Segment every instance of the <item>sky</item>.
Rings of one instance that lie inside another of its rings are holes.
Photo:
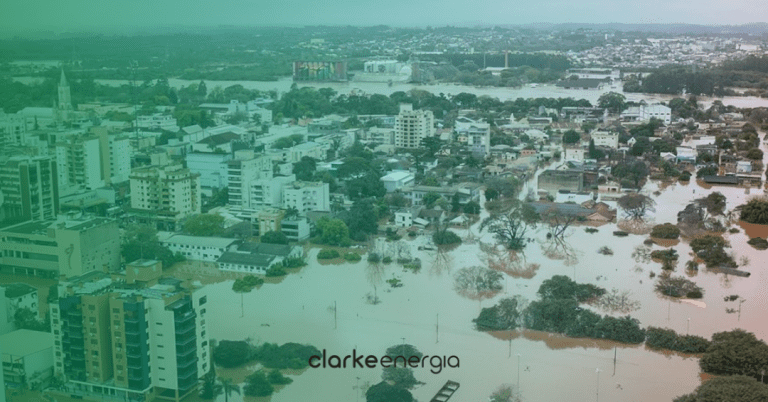
[[[27,33],[46,31],[61,32],[76,32],[96,29],[125,31],[130,29],[162,26],[275,25],[349,25],[363,26],[380,25],[419,27],[453,25],[555,23],[680,23],[729,25],[768,21],[768,7],[764,0],[647,0],[474,0],[273,0],[0,0],[0,30]]]

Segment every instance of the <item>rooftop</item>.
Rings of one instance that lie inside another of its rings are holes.
[[[3,346],[3,354],[21,357],[26,356],[52,348],[54,340],[52,333],[21,329],[0,336],[0,342]]]
[[[23,296],[38,291],[35,287],[22,283],[12,283],[10,284],[2,285],[1,287],[5,288],[5,298],[15,298]]]
[[[276,258],[271,255],[244,253],[226,252],[216,261],[219,263],[226,263],[261,266],[268,266]]]
[[[239,240],[232,238],[206,237],[190,236],[177,234],[170,232],[159,232],[157,236],[161,243],[172,243],[182,245],[199,246],[219,248],[226,248]]]

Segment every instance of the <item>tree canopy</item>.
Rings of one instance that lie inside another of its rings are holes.
[[[224,217],[219,215],[211,214],[198,214],[189,218],[184,222],[183,227],[184,232],[194,236],[214,236],[221,235],[224,230]]]

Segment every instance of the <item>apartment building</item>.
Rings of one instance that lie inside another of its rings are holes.
[[[88,133],[65,136],[57,136],[56,154],[59,184],[63,192],[74,191],[78,189],[93,189],[116,183],[127,181],[130,174],[130,160],[131,150],[129,137],[124,136],[110,135],[106,127],[92,127]]]
[[[254,210],[256,207],[251,205],[251,201],[254,199],[251,195],[252,187],[252,183],[260,179],[267,179],[271,178],[273,173],[272,160],[267,156],[260,155],[256,157],[252,151],[238,151],[235,155],[235,159],[227,162],[228,166],[228,185],[229,203],[232,207],[248,210]]]
[[[0,220],[9,221],[44,220],[56,218],[59,208],[59,194],[56,161],[50,157],[33,157],[18,156],[11,158],[0,164],[0,194],[2,194],[2,203],[0,203]]]
[[[423,139],[434,135],[434,117],[431,111],[419,110],[413,110],[412,104],[400,104],[400,113],[396,116],[395,129],[395,146],[399,148],[414,149],[420,147]]]
[[[185,218],[201,212],[201,202],[200,175],[192,172],[180,164],[174,164],[165,166],[151,166],[134,169],[130,176],[131,202],[131,208],[137,212],[149,215],[149,219],[160,225],[173,229]]]
[[[301,216],[309,211],[330,211],[330,200],[329,187],[328,183],[320,182],[308,182],[296,181],[283,187],[283,208],[287,209],[291,208],[295,208]]]
[[[128,265],[128,269],[136,272],[147,271],[147,275],[142,275],[147,281],[138,285],[98,272],[60,282],[58,303],[51,304],[51,319],[54,336],[54,372],[66,379],[67,392],[83,397],[140,401],[148,401],[159,398],[178,401],[194,392],[199,381],[211,368],[211,361],[206,323],[207,292],[204,288],[186,287],[176,278],[160,278],[161,270],[157,269],[158,262],[141,260]]]

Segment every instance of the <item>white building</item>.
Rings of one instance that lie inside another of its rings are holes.
[[[235,159],[228,161],[228,183],[229,205],[238,208],[246,210],[255,210],[256,206],[250,205],[253,198],[251,195],[252,185],[256,180],[273,178],[273,168],[272,159],[268,156],[260,155],[256,157],[252,151],[244,151],[235,152]]]
[[[164,166],[152,166],[134,169],[130,177],[131,201],[131,208],[151,213],[159,218],[163,218],[176,223],[191,215],[200,214],[201,207],[200,175],[193,172],[179,164]]]
[[[456,131],[459,135],[466,137],[469,148],[472,153],[486,155],[490,152],[490,125],[487,123],[479,123],[475,122],[461,129],[457,128]]]
[[[291,219],[283,219],[281,222],[281,232],[292,242],[298,242],[306,240],[310,237],[310,225],[307,218],[299,217]]]
[[[671,110],[669,107],[659,104],[652,104],[650,105],[641,105],[637,107],[631,107],[621,113],[620,118],[625,121],[642,121],[646,122],[651,120],[653,118],[660,120],[666,125],[671,124]]]
[[[26,125],[25,119],[21,116],[13,114],[7,114],[0,108],[0,147],[4,147],[10,145],[20,145],[25,143]]]
[[[330,211],[329,184],[322,182],[308,182],[296,181],[283,187],[283,209],[294,208],[302,215],[307,212],[316,211]]]
[[[189,170],[200,175],[200,184],[203,189],[218,189],[228,186],[228,167],[227,162],[232,159],[232,154],[210,153],[190,153],[186,155],[187,166]]]
[[[106,127],[92,127],[88,134],[76,134],[65,136],[57,136],[56,151],[58,178],[61,192],[67,194],[78,189],[93,189],[116,183],[124,182],[129,179],[131,164],[130,165],[131,151],[130,140],[128,136],[110,135]]]
[[[427,110],[413,110],[412,104],[400,104],[400,112],[396,118],[395,129],[395,146],[399,148],[413,149],[421,147],[421,143],[424,138],[433,136],[435,132],[434,127],[434,118],[432,112]]]
[[[53,349],[54,339],[53,333],[21,329],[0,336],[0,344],[3,348],[0,358],[2,365],[2,378],[5,382],[2,393],[5,394],[6,384],[15,387],[27,386],[31,388],[40,386],[52,376],[54,359]]]
[[[410,172],[406,171],[395,171],[384,176],[380,179],[383,183],[388,193],[389,192],[393,192],[407,186],[413,185],[415,178],[414,174]]]
[[[568,161],[572,161],[583,162],[585,158],[586,150],[582,148],[578,147],[566,147],[564,150],[563,160]]]
[[[618,149],[619,139],[618,133],[614,133],[605,131],[595,131],[591,134],[591,138],[594,142],[594,146],[599,146],[608,147],[612,149]]]
[[[291,184],[296,181],[296,176],[292,174],[287,176],[276,176],[271,178],[259,179],[251,183],[250,197],[251,197],[249,204],[250,208],[259,209],[270,207],[281,207],[283,203],[283,188]]]
[[[371,127],[363,132],[362,141],[374,143],[378,145],[395,145],[395,131],[393,128],[389,128]]]
[[[136,123],[139,128],[154,130],[166,130],[175,132],[179,130],[176,119],[172,116],[159,113],[149,115],[143,115],[137,116],[137,121]]]
[[[174,253],[180,253],[190,260],[194,260],[214,262],[225,252],[231,250],[239,240],[230,238],[191,236],[176,234],[172,232],[158,232],[157,236],[160,243]]]

